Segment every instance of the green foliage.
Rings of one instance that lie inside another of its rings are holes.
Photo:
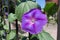
[[[35,34],[36,35],[31,35],[30,40],[39,40],[38,36]]]
[[[21,0],[16,0],[19,2],[21,2]]]
[[[47,2],[45,7],[44,10],[46,13],[47,11],[47,15],[48,17],[51,16],[56,13],[58,9],[58,5],[56,5],[56,3],[51,2]]]
[[[26,40],[27,38],[28,37],[24,37],[20,40]]]
[[[12,13],[11,12],[8,16],[8,21],[10,22],[14,22],[15,19],[16,21],[16,15]]]
[[[4,30],[0,30],[0,35],[2,36],[4,34]]]
[[[26,1],[28,2],[23,2],[16,7],[15,12],[16,15],[18,20],[21,20],[21,18],[24,13],[29,11],[30,9],[37,8],[37,3],[30,1]]]
[[[13,31],[12,31],[8,34],[7,35],[6,39],[9,40],[13,39],[16,35],[17,34]]]
[[[0,23],[1,21],[1,15],[0,17]]]
[[[44,31],[41,32],[43,33],[38,34],[38,36],[39,40],[54,40],[49,33],[48,33]]]
[[[2,27],[6,30],[9,30],[9,25],[5,25]]]
[[[33,40],[31,39],[42,40],[54,40],[54,38],[52,38],[52,36],[48,33],[44,31],[40,32],[42,33],[36,35],[32,35],[30,39]]]
[[[1,22],[0,24],[0,28],[3,28],[3,24]]]

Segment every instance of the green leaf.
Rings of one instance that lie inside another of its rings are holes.
[[[44,9],[46,13],[47,11],[47,15],[48,17],[51,16],[56,13],[58,9],[58,5],[56,5],[56,3],[51,2],[47,2],[45,8]]]
[[[27,37],[22,37],[22,39],[20,40],[27,40]]]
[[[3,27],[4,29],[9,30],[9,25],[4,25]]]
[[[2,38],[2,40],[6,40],[4,39]]]
[[[0,23],[1,21],[1,15],[0,17]]]
[[[12,31],[8,34],[7,35],[6,39],[7,37],[7,40],[10,40],[14,38],[16,34],[14,31]]]
[[[4,30],[0,30],[0,35],[3,35],[4,34]]]
[[[3,24],[1,22],[0,24],[0,28],[3,28]]]
[[[41,40],[54,40],[50,34],[44,31],[43,31],[39,34],[38,35],[38,39]]]
[[[31,35],[31,38],[29,39],[34,39],[32,38],[37,37],[37,35]]]
[[[8,21],[10,22],[14,22],[12,21],[16,20],[16,18],[15,14],[11,13],[8,15]]]
[[[34,35],[29,35],[31,36],[30,39],[31,40],[39,40],[36,34]]]
[[[21,2],[21,0],[16,0],[19,2]]]
[[[30,1],[26,1],[28,2],[23,2],[16,7],[15,12],[16,15],[18,20],[21,20],[21,18],[24,13],[29,11],[30,9],[37,8],[37,3]]]

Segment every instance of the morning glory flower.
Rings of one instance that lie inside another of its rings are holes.
[[[37,34],[42,32],[43,28],[43,27],[47,22],[47,18],[46,14],[45,14],[40,10],[36,8],[32,9],[24,14],[22,17],[22,30],[23,30],[30,33],[31,34]]]

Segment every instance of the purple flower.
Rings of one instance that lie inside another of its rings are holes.
[[[5,15],[8,16],[8,12],[6,12]]]
[[[43,29],[43,27],[47,22],[47,18],[46,14],[45,14],[40,10],[36,8],[35,9],[31,9],[29,12],[25,13],[22,17],[22,30],[23,30],[32,34],[36,34],[40,33]]]

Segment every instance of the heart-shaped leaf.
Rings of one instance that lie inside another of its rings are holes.
[[[3,27],[4,29],[9,30],[9,25],[4,25]]]
[[[8,15],[8,21],[10,22],[14,22],[12,21],[16,20],[16,18],[15,14],[11,13]]]
[[[38,39],[41,40],[54,40],[50,34],[44,31],[43,31],[39,34],[38,35]]]
[[[14,31],[12,31],[8,34],[7,35],[6,39],[7,37],[7,40],[10,40],[14,38],[16,34]]]
[[[29,11],[30,9],[37,8],[37,3],[30,1],[26,1],[28,2],[23,2],[16,7],[15,12],[16,15],[18,20],[21,20],[21,18],[24,13]]]

